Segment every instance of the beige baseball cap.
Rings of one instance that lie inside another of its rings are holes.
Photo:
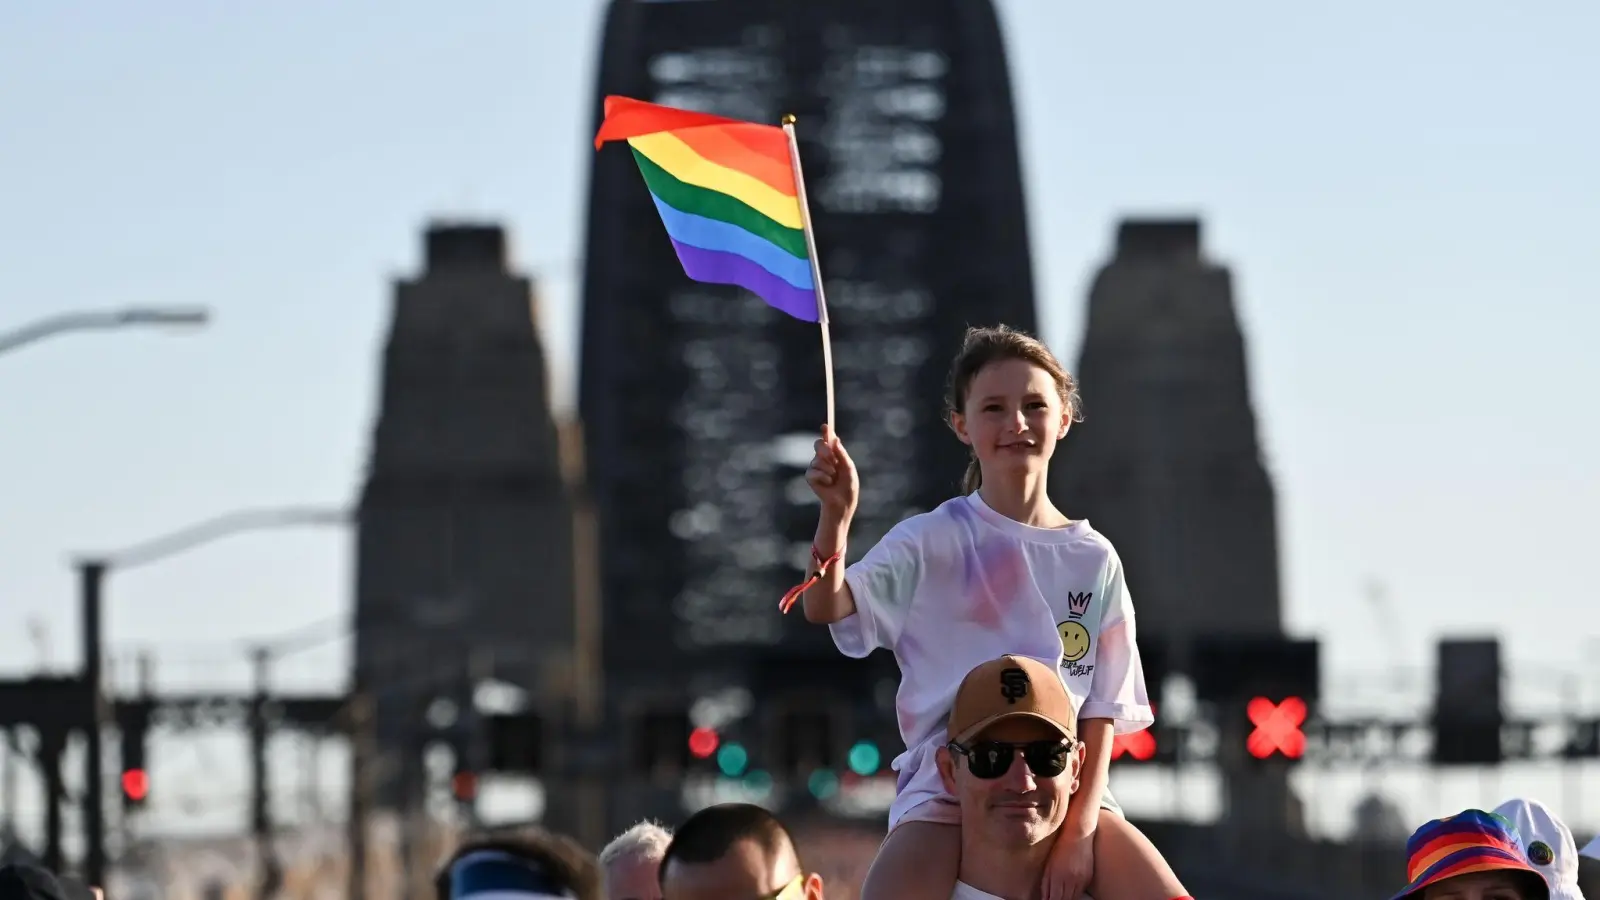
[[[1060,678],[1051,666],[1028,657],[1008,655],[981,664],[969,672],[958,688],[948,726],[948,735],[955,743],[964,743],[998,721],[1015,717],[1033,718],[1050,725],[1068,739],[1075,739],[1076,711]]]

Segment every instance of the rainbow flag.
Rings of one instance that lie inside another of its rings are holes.
[[[798,319],[814,323],[822,319],[800,184],[785,129],[662,106],[619,96],[605,98],[605,117],[594,142],[598,151],[607,141],[627,140],[687,277],[697,281],[741,286],[758,295],[770,305]]]

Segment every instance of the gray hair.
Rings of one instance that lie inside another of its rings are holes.
[[[599,863],[606,868],[620,862],[634,860],[649,862],[660,862],[672,840],[672,832],[653,820],[644,820],[627,829],[611,841],[599,854]]]

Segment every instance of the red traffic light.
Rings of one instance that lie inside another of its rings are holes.
[[[1116,735],[1113,740],[1111,759],[1116,760],[1125,755],[1136,761],[1148,761],[1156,755],[1158,745],[1154,731],[1150,727],[1136,732]],[[1152,703],[1152,713],[1156,711]]]
[[[1306,741],[1302,726],[1306,720],[1308,711],[1305,701],[1301,697],[1290,696],[1278,704],[1265,697],[1255,697],[1247,705],[1247,714],[1254,728],[1247,741],[1247,751],[1257,759],[1266,759],[1278,752],[1290,759],[1300,759],[1304,753]]]
[[[467,771],[461,771],[453,775],[451,785],[453,795],[458,801],[467,802],[476,799],[478,788],[478,781],[475,773]]]
[[[1157,748],[1157,740],[1150,729],[1114,736],[1111,759],[1115,760],[1125,755],[1136,761],[1147,761],[1155,755]]]
[[[689,752],[697,759],[706,759],[714,755],[720,744],[719,737],[714,729],[702,727],[693,729],[688,739]]]
[[[147,798],[149,787],[149,777],[144,769],[131,769],[124,772],[121,777],[121,784],[125,797],[129,800],[135,802],[142,802]]]

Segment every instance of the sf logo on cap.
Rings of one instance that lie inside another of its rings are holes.
[[[1026,696],[1030,685],[1027,674],[1022,668],[1012,667],[1001,671],[1000,675],[1001,695],[1011,704],[1015,704],[1017,700]]]

